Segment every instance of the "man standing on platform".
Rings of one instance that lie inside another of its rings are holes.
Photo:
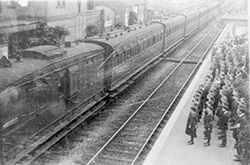
[[[210,146],[211,135],[212,131],[213,117],[213,113],[207,106],[207,109],[205,111],[205,115],[203,121],[204,121],[204,125],[205,131],[204,130],[205,139],[207,139],[207,141],[208,142],[204,143],[204,147]]]
[[[221,134],[219,138],[220,139],[222,140],[222,144],[219,145],[219,147],[225,147],[227,142],[227,138],[228,122],[230,114],[225,108],[222,108],[222,116],[221,114],[220,119],[221,123],[220,124]]]
[[[197,113],[195,112],[196,108],[195,107],[191,107],[191,109],[188,117],[187,124],[185,132],[188,135],[190,135],[191,139],[192,140],[188,141],[188,145],[193,145],[194,143],[194,138],[198,137],[197,136],[196,131],[197,127],[198,119]]]
[[[245,114],[245,110],[240,108],[238,108],[237,111],[238,117],[235,122],[232,128],[230,129],[233,130],[233,135],[236,136],[236,144],[237,154],[239,155],[234,155],[238,158],[233,160],[235,161],[242,161],[242,147],[243,147],[240,142],[239,144],[238,137],[240,133],[242,129],[243,130],[247,123]]]

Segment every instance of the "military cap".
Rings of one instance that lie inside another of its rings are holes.
[[[191,106],[191,110],[196,111],[196,107],[195,106]]]

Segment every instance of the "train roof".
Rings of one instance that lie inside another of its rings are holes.
[[[114,31],[106,33],[102,36],[96,36],[90,37],[87,39],[95,40],[109,44],[114,47],[116,47],[116,45],[120,45],[122,43],[127,43],[131,41],[131,39],[133,39],[140,36],[148,36],[148,34],[152,33],[160,30],[164,28],[160,25],[151,23],[153,24],[134,26],[132,26],[128,29],[123,29],[125,28],[119,29],[115,29]]]
[[[47,45],[39,46],[27,49],[21,51],[21,55],[24,56],[24,57],[21,62],[18,62],[14,59],[9,59],[12,64],[13,65],[9,68],[0,68],[0,92],[9,85],[15,81],[21,78],[41,69],[47,66],[56,62],[58,62],[64,59],[70,58],[79,54],[82,54],[93,51],[104,50],[99,46],[94,44],[88,43],[82,43],[78,44],[73,44],[71,47],[67,48],[68,47],[60,48],[55,46]],[[59,53],[63,53],[62,55],[58,56],[57,55]],[[52,56],[56,55],[55,57],[55,58]],[[86,57],[88,56],[87,54]]]
[[[185,17],[180,15],[170,19],[162,21],[156,20],[152,20],[150,24],[145,25],[141,25],[133,26],[128,29],[117,29],[113,31],[108,34],[107,33],[102,36],[97,36],[89,37],[88,39],[94,40],[106,43],[114,47],[115,48],[121,45],[121,46],[125,44],[130,43],[131,43],[132,38],[133,40],[137,37],[140,38],[144,37],[148,37],[150,33],[151,34],[157,32],[157,33],[164,29],[162,24],[164,24],[169,28],[176,24],[179,20],[179,22],[183,22],[185,21]]]

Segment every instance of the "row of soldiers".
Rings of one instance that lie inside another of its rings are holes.
[[[242,46],[242,42],[234,42],[238,41],[228,35],[223,42],[214,49],[212,60],[212,65],[208,73],[205,78],[204,84],[199,86],[193,98],[191,110],[187,124],[186,133],[191,136],[191,140],[187,143],[190,145],[194,144],[193,140],[196,136],[197,123],[203,118],[204,126],[204,139],[208,140],[204,144],[205,147],[210,146],[211,135],[213,128],[213,121],[217,118],[217,127],[219,130],[218,139],[223,141],[218,147],[225,147],[227,144],[227,132],[230,123],[230,129],[235,140],[235,146],[237,153],[235,161],[242,161],[244,165],[250,162],[250,136],[249,123],[247,107],[246,101],[244,99],[235,88],[235,80],[245,80],[247,77],[245,73],[247,67],[244,61],[246,56],[246,51],[243,51]],[[243,53],[245,55],[239,55]]]

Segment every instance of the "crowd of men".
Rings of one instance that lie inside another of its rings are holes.
[[[215,122],[216,124],[216,128],[219,129],[218,140],[222,141],[219,147],[225,147],[227,144],[227,138],[228,130],[232,130],[232,135],[235,140],[234,148],[237,150],[234,161],[240,161],[244,165],[248,165],[250,162],[250,142],[249,97],[248,93],[249,89],[248,85],[249,79],[249,62],[248,41],[244,35],[240,36],[232,36],[228,34],[221,43],[213,47],[212,56],[212,64],[203,84],[200,85],[193,97],[192,105],[187,123],[186,134],[190,135],[191,139],[188,143],[190,145],[194,145],[194,139],[196,136],[197,123],[203,119],[204,127],[204,138],[206,141],[204,147],[210,146],[211,135],[213,128]]]

